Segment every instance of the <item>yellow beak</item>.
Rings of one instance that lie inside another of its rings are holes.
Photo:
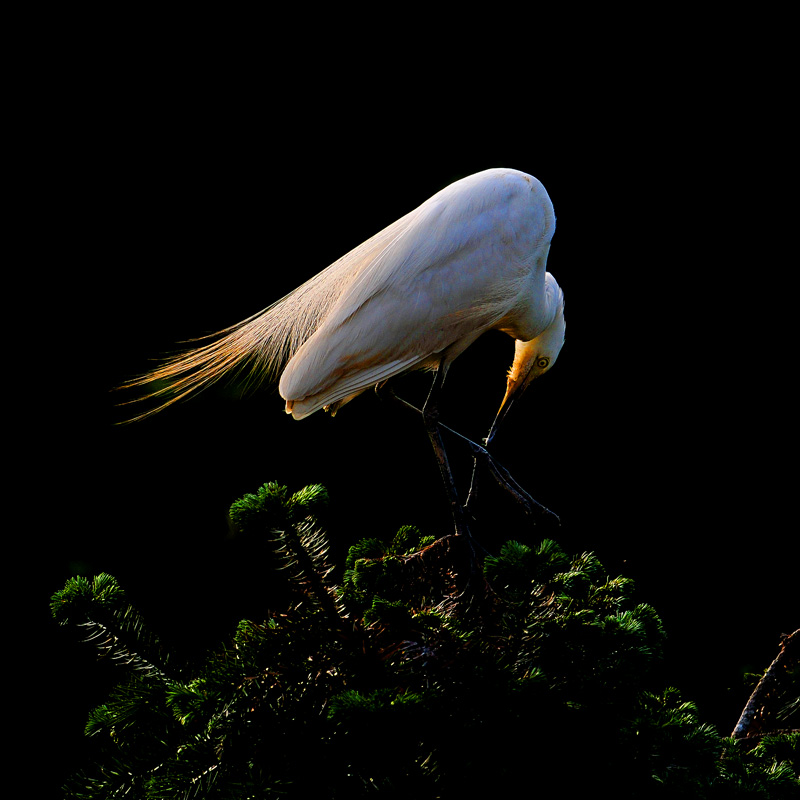
[[[485,440],[486,445],[489,445],[494,437],[500,425],[510,409],[516,397],[520,396],[526,385],[525,381],[509,377],[507,381],[507,389],[505,395],[490,429],[489,433]]]

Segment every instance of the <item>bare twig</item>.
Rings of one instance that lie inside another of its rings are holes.
[[[772,692],[780,685],[784,672],[789,666],[792,660],[797,658],[800,647],[800,628],[789,635],[782,637],[780,651],[756,686],[747,703],[731,735],[735,739],[740,739],[760,733],[762,720],[756,718],[763,716],[764,708]]]
[[[500,464],[484,447],[449,427],[437,421],[436,425],[440,429],[455,437],[467,445],[476,461],[482,458],[494,480],[524,509],[528,516],[545,518],[560,524],[560,518],[553,512],[537,501],[517,483],[505,467]],[[380,386],[380,397],[386,397],[419,414],[423,413],[420,409],[396,395],[390,387]],[[468,510],[474,495],[475,479],[474,471],[468,499],[463,507]]]

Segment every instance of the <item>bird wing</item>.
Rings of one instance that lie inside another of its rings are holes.
[[[367,265],[355,255],[352,266],[355,276],[315,332],[298,350],[281,376],[280,393],[287,401],[302,402],[312,411],[340,400],[380,381],[414,367],[433,365],[449,347],[457,354],[481,333],[506,318],[525,289],[532,273],[531,255],[549,244],[553,229],[552,206],[534,178],[509,170],[490,170],[452,184],[386,230],[394,229],[380,250],[369,249]]]

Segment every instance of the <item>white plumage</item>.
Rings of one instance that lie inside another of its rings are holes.
[[[552,367],[564,341],[563,293],[545,267],[555,224],[554,208],[541,182],[529,175],[512,169],[489,169],[451,184],[262,312],[220,333],[209,342],[175,358],[130,384],[138,386],[153,382],[149,396],[163,398],[157,410],[235,371],[247,368],[256,380],[271,379],[280,374],[279,388],[287,412],[300,419],[324,407],[333,412],[364,390],[408,370],[426,368],[442,369],[441,380],[454,359],[488,329],[500,329],[518,340],[501,413],[532,379]]]

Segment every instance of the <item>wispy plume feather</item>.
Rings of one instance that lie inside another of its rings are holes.
[[[307,339],[318,329],[342,294],[407,227],[412,212],[394,223],[354,249],[284,297],[251,317],[211,335],[192,340],[201,344],[166,360],[155,368],[122,384],[121,389],[145,389],[141,395],[128,403],[150,400],[160,401],[153,407],[127,420],[131,422],[148,417],[179,401],[208,387],[221,379],[246,374],[249,387],[275,381],[287,363]]]

